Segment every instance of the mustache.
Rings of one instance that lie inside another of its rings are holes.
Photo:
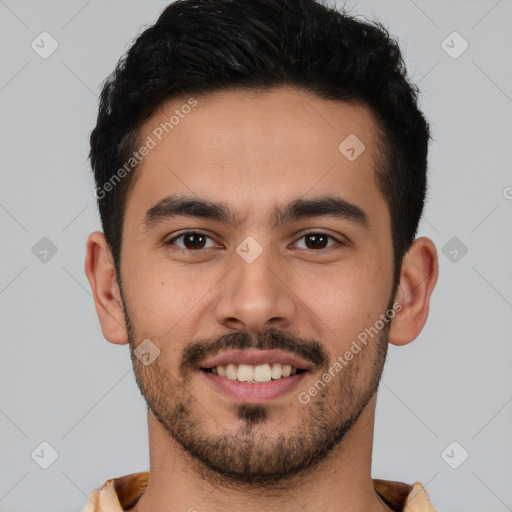
[[[204,360],[219,353],[230,349],[235,350],[257,349],[262,350],[271,350],[276,349],[291,353],[313,363],[315,370],[328,367],[329,358],[325,348],[317,341],[313,339],[303,339],[292,334],[272,328],[264,332],[253,335],[245,331],[238,331],[226,334],[214,339],[205,339],[192,342],[184,349],[179,367],[179,372],[184,377],[188,371],[197,369]]]

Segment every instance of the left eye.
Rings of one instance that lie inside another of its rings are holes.
[[[209,239],[213,241],[210,237],[202,233],[189,231],[181,234],[169,240],[165,245],[176,245],[183,250],[196,251],[207,248],[205,245],[206,240]],[[337,243],[341,243],[332,236],[322,232],[311,232],[305,234],[298,239],[301,240],[305,240],[305,248],[313,250],[324,249],[330,247],[335,244],[325,245],[328,241],[330,239]],[[175,241],[183,239],[183,246],[174,243]]]
[[[335,241],[333,242],[341,243],[332,236],[325,233],[319,232],[311,232],[306,234],[299,238],[299,240],[305,240],[305,244],[312,243],[313,247],[306,247],[306,249],[318,250],[319,249],[324,249],[333,245],[327,246],[323,245],[330,239]]]

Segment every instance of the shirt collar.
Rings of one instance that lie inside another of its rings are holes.
[[[139,472],[107,480],[102,486],[93,490],[90,496],[88,504],[83,512],[123,512],[133,507],[145,491],[149,478],[149,472]],[[435,512],[427,494],[421,483],[416,482],[412,485],[402,482],[377,479],[373,479],[374,488],[379,496],[384,500],[387,505],[397,512]]]

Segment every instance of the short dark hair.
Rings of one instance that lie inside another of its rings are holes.
[[[430,134],[428,124],[417,105],[418,88],[408,80],[398,43],[378,21],[364,22],[336,9],[312,0],[176,0],[163,11],[155,24],[143,31],[106,80],[100,96],[97,123],[90,137],[90,159],[95,179],[99,212],[106,239],[111,250],[120,283],[122,230],[126,197],[134,183],[135,169],[112,186],[112,177],[130,158],[139,143],[140,127],[164,101],[180,95],[200,95],[227,89],[265,90],[288,85],[313,94],[320,98],[363,104],[369,107],[377,119],[379,137],[377,182],[390,210],[394,260],[394,291],[397,287],[403,257],[414,240],[424,206],[427,183],[427,157]],[[105,188],[110,179],[111,187]]]

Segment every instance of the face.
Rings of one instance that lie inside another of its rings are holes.
[[[378,322],[392,304],[393,258],[389,210],[376,182],[377,138],[375,119],[365,106],[327,101],[288,87],[265,92],[229,91],[194,98],[195,105],[186,97],[167,102],[143,127],[139,140],[152,146],[142,160],[125,206],[121,270],[122,294],[136,379],[151,412],[163,428],[200,466],[233,481],[274,482],[311,469],[341,444],[376,390],[386,355],[388,326]],[[133,353],[142,342],[157,357],[150,364]],[[372,334],[349,361],[345,354],[373,326]],[[172,128],[162,129],[174,114]]]

